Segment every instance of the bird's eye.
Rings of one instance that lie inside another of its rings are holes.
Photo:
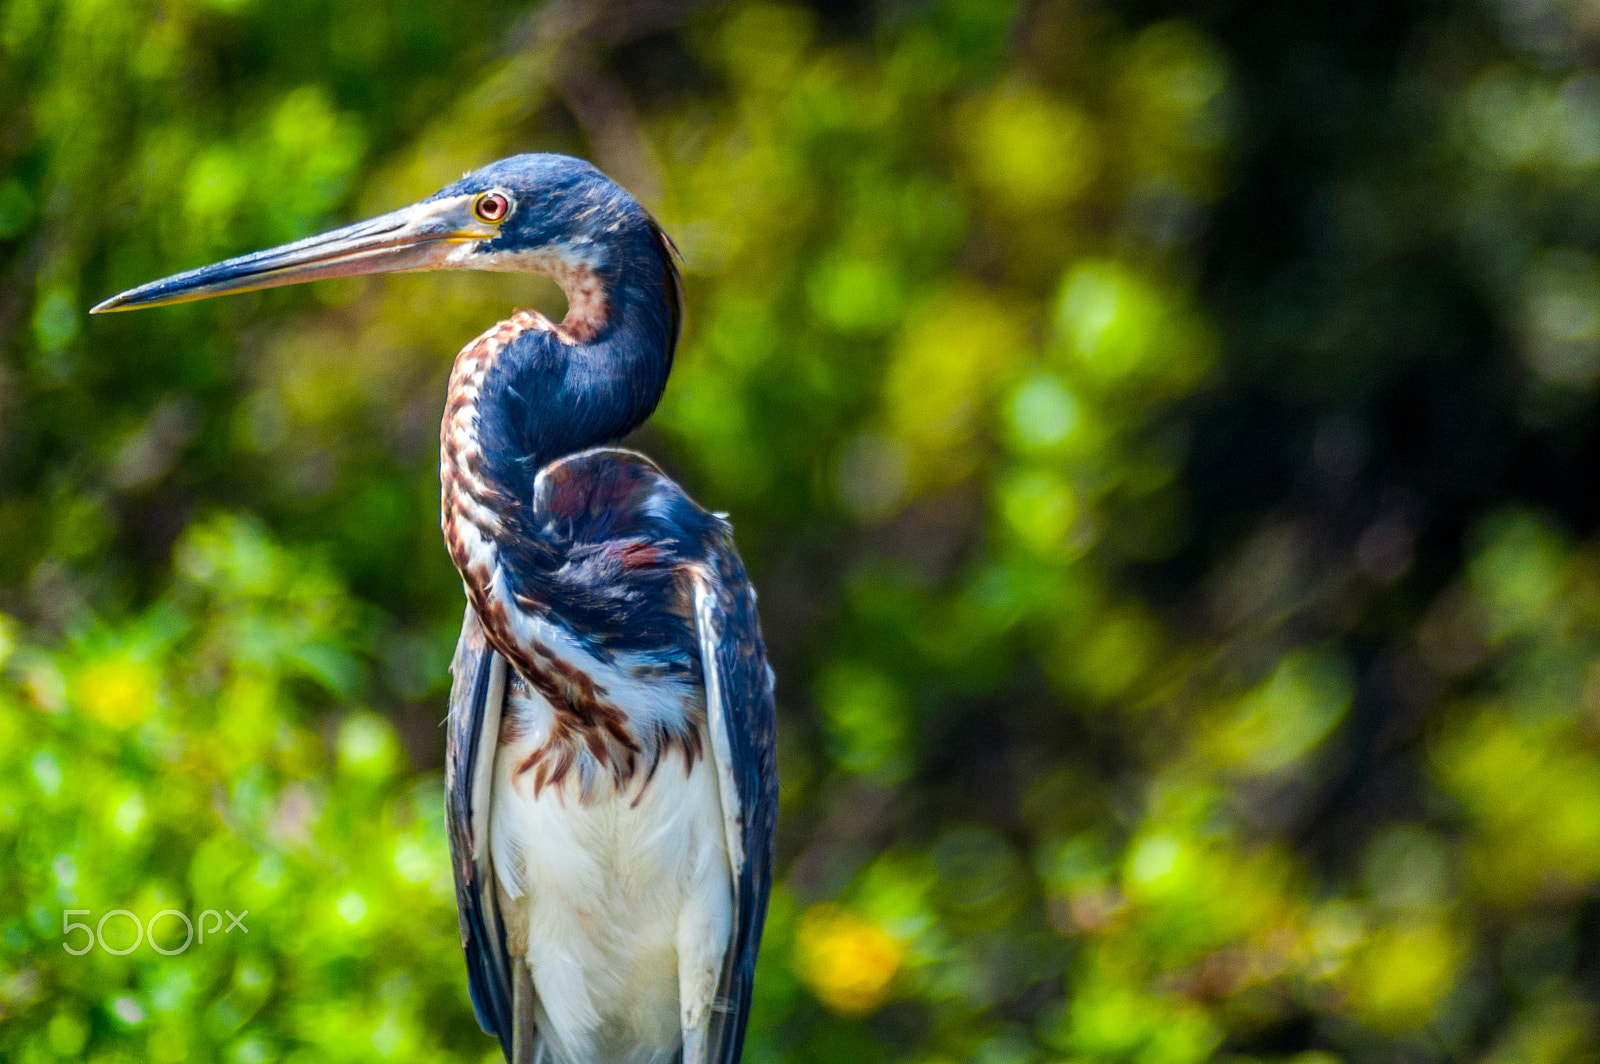
[[[473,207],[474,214],[482,221],[489,223],[497,223],[503,220],[509,212],[510,204],[504,195],[494,192],[490,192],[480,195],[475,201]]]

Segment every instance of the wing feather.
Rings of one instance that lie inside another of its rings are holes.
[[[728,843],[735,903],[733,931],[717,997],[719,1004],[709,1036],[709,1064],[735,1064],[740,1059],[751,1003],[755,969],[771,883],[777,809],[776,732],[772,675],[767,665],[752,588],[727,533],[719,536],[707,565],[696,567],[694,578],[696,624],[705,683],[707,710]]]
[[[453,676],[448,722],[446,770],[446,812],[457,898],[459,923],[475,1016],[482,1030],[498,1038],[508,1061],[513,1051],[514,987],[488,849],[489,799],[506,677],[506,662],[488,646],[476,614],[468,606],[451,671]]]

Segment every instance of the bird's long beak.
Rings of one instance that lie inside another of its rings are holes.
[[[451,268],[466,245],[492,237],[496,226],[476,219],[472,210],[473,196],[464,195],[428,201],[306,239],[170,276],[115,295],[92,308],[91,314],[163,305],[318,280],[374,273]]]

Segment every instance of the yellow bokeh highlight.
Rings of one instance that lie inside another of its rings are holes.
[[[1503,905],[1585,889],[1600,879],[1600,758],[1576,746],[1566,730],[1552,724],[1521,723],[1494,709],[1486,709],[1450,732],[1436,745],[1435,760],[1441,783],[1471,814],[1478,836],[1468,851],[1469,867],[1480,890]]]
[[[1134,685],[1159,658],[1163,640],[1160,624],[1141,610],[1130,608],[1114,613],[1109,612],[1092,630],[1063,632],[1045,662],[1046,670],[1064,689],[1099,699],[1113,699],[1126,696]],[[1136,703],[1119,702],[1126,709]]]
[[[794,956],[797,973],[824,1005],[839,1014],[864,1015],[877,1009],[885,1000],[889,987],[903,960],[903,949],[895,939],[856,913],[837,905],[825,903],[813,906],[803,914],[796,935]]]
[[[1105,388],[1137,383],[1146,388],[1188,390],[1209,371],[1216,357],[1216,340],[1202,321],[1171,288],[1117,260],[1096,258],[1081,260],[1065,270],[1055,312],[1056,342],[1083,377]]]
[[[0,614],[0,666],[7,665],[16,649],[17,642],[18,626],[14,619],[4,614]]]
[[[1215,725],[1209,735],[1212,756],[1220,763],[1253,773],[1270,773],[1282,771],[1318,747],[1345,716],[1354,697],[1354,679],[1346,662],[1333,653],[1299,649],[1286,655],[1271,676],[1240,699],[1235,709]]]
[[[1101,153],[1100,138],[1089,115],[1073,101],[1051,96],[1032,84],[1012,83],[962,109],[956,118],[975,178],[1006,209],[1017,212],[1036,211],[1073,200],[1087,189],[1099,170]]]
[[[1537,1000],[1511,1021],[1509,1028],[1486,1057],[1487,1064],[1561,1064],[1590,1058],[1596,1025],[1592,1004],[1580,998],[1562,996],[1553,1000]]]
[[[997,486],[999,509],[1011,531],[1033,552],[1059,558],[1068,554],[1068,537],[1078,510],[1071,488],[1061,477],[1046,469],[1023,469],[1002,478]]]
[[[1193,27],[1180,22],[1164,22],[1144,29],[1128,50],[1114,89],[1120,127],[1128,132],[1121,146],[1125,163],[1134,172],[1165,187],[1193,195],[1210,195],[1218,170],[1218,154],[1227,134],[1226,96],[1229,84],[1228,60],[1215,43]]]
[[[953,481],[965,474],[977,457],[974,447],[980,426],[989,415],[989,405],[1000,384],[1029,348],[1020,317],[976,284],[959,283],[938,293],[913,311],[906,322],[885,381],[885,409],[894,435],[908,444],[912,455],[913,481]]]
[[[1462,947],[1448,928],[1433,923],[1378,930],[1368,936],[1355,958],[1349,986],[1351,1008],[1364,1023],[1380,1031],[1397,1032],[1415,1028],[1431,1020],[1443,999],[1453,988]]]
[[[146,720],[155,707],[159,692],[159,677],[154,669],[147,664],[124,656],[117,656],[90,662],[79,671],[75,685],[76,700],[80,707],[96,720],[116,728],[129,727]]]

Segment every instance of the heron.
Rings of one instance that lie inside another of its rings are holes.
[[[617,443],[651,416],[665,389],[680,332],[682,282],[672,241],[636,199],[586,161],[557,154],[524,154],[494,162],[410,206],[336,230],[146,283],[97,304],[93,313],[150,307],[328,278],[397,271],[476,270],[543,273],[564,289],[568,311],[558,323],[535,311],[517,310],[460,349],[451,370],[441,430],[441,526],[468,600],[455,658],[447,724],[446,807],[461,934],[475,1016],[512,1064],[736,1064],[741,1055],[771,880],[777,801],[773,684],[751,586],[725,518],[701,508],[650,459]]]

